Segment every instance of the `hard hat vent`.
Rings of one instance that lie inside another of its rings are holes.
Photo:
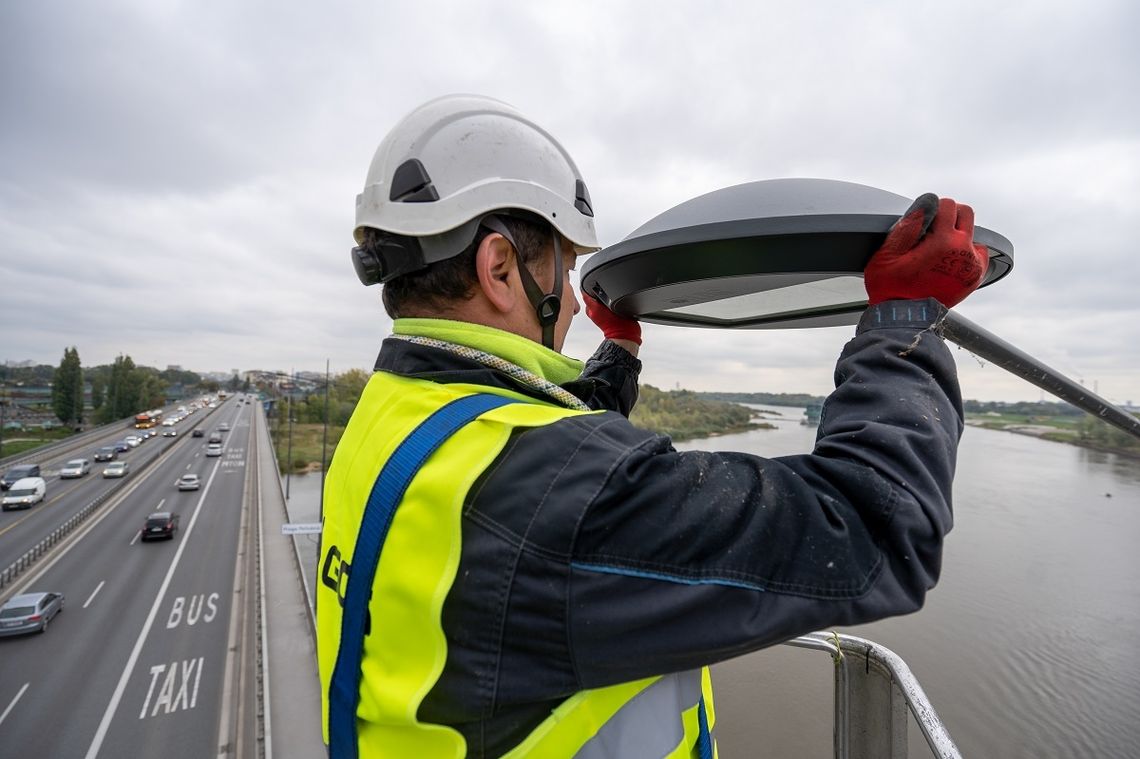
[[[440,196],[433,185],[430,177],[420,161],[413,158],[404,162],[395,170],[391,184],[389,200],[393,202],[430,202],[438,200]]]
[[[575,193],[576,198],[574,204],[576,209],[580,211],[583,215],[590,217],[594,217],[590,196],[583,180],[577,178],[576,182]]]

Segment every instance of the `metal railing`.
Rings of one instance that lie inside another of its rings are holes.
[[[830,632],[816,632],[787,641],[785,645],[828,652],[835,663],[834,704],[834,754],[837,759],[907,759],[908,711],[913,715],[933,755],[939,759],[961,759],[961,755],[919,683],[903,659],[889,649],[863,638]]]

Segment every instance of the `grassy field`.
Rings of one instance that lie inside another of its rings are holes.
[[[41,446],[64,439],[74,434],[71,430],[60,428],[48,430],[41,430],[37,429],[20,431],[16,430],[5,430],[0,445],[0,457],[6,457],[23,453]]]
[[[289,426],[284,424],[279,428],[275,423],[271,429],[278,460],[282,472],[288,471],[297,472],[321,470],[324,424],[294,424],[292,431],[292,455],[290,460]],[[328,426],[327,460],[331,461],[332,454],[344,431],[344,426]],[[291,460],[292,464],[291,469],[286,463]]]

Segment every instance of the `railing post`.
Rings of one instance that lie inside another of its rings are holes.
[[[849,759],[907,759],[907,745],[908,711],[905,695],[894,678],[888,666],[875,655],[873,648],[843,646],[843,660],[837,663],[835,681],[836,731],[846,729],[846,743]],[[840,677],[840,668],[846,669],[846,677]]]

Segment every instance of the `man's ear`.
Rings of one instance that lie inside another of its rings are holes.
[[[508,313],[514,309],[518,295],[518,288],[512,279],[517,279],[514,247],[499,233],[490,233],[481,241],[475,255],[475,266],[480,289],[492,307],[499,312]]]

